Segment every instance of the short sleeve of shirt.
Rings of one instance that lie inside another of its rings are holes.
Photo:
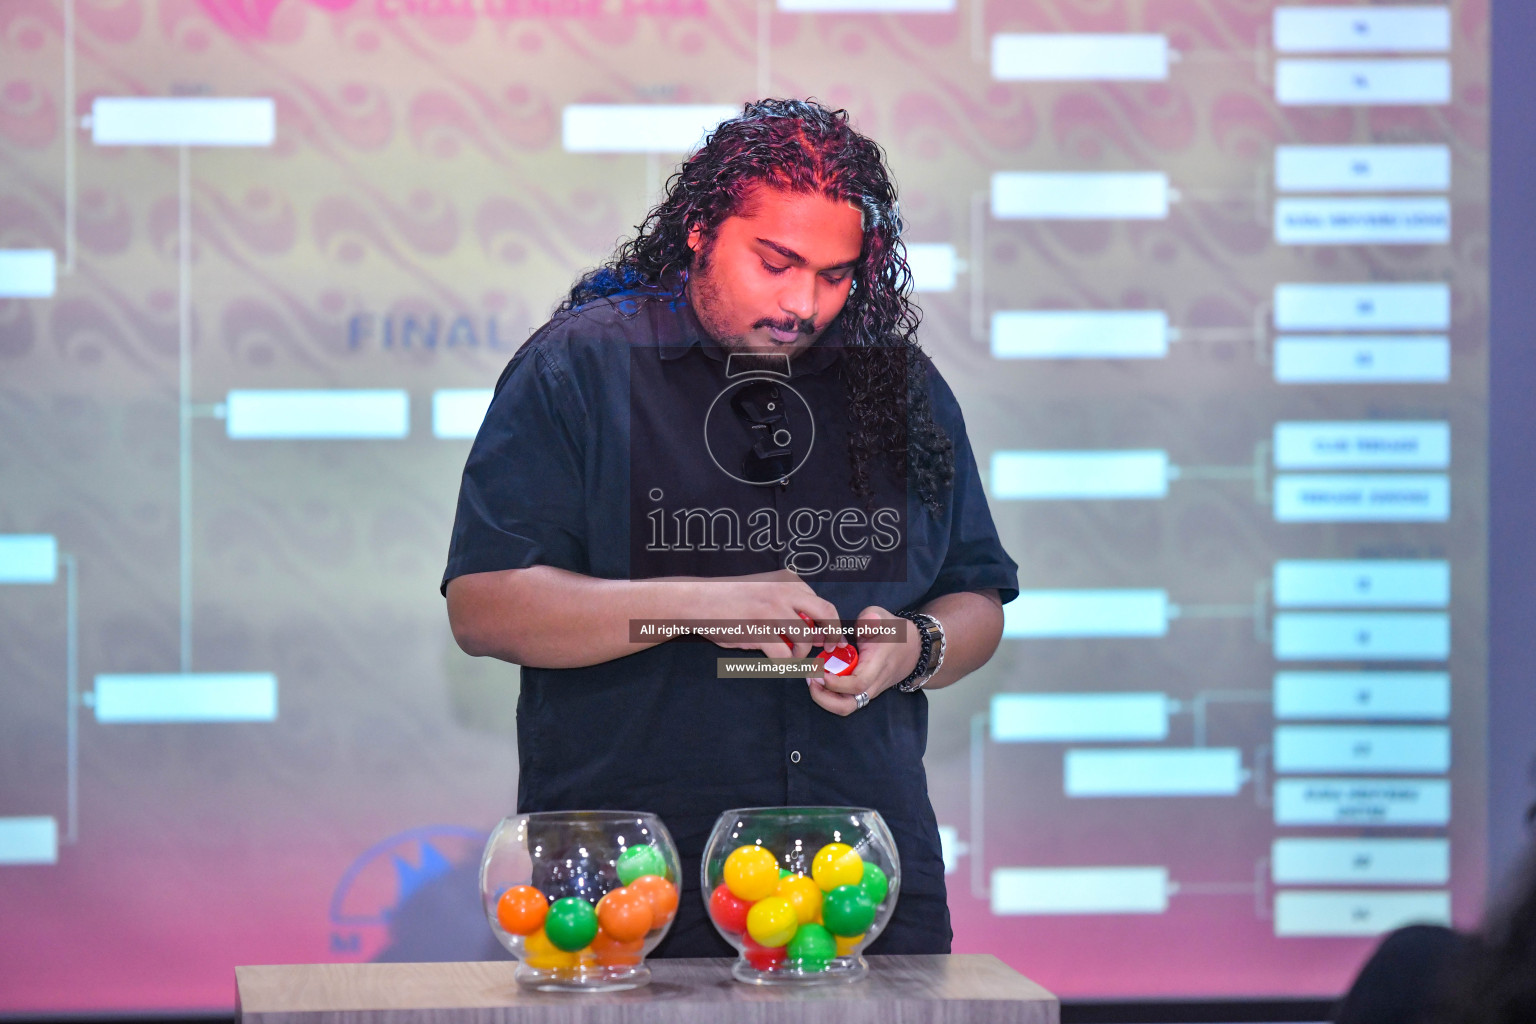
[[[547,565],[585,573],[587,556],[584,454],[587,435],[586,408],[570,374],[536,337],[516,356],[501,379],[466,462],[442,588],[453,578],[467,574]]]
[[[954,448],[954,474],[951,499],[951,525],[948,547],[938,575],[921,603],[949,593],[996,589],[1005,604],[1018,596],[1017,565],[1001,545],[968,438],[959,404],[935,369],[931,374],[934,419],[949,433]]]

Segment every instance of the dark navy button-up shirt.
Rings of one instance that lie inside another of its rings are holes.
[[[956,400],[938,372],[928,365],[933,417],[954,442],[954,479],[940,514],[929,512],[904,483],[876,474],[874,499],[857,500],[849,487],[847,420],[836,325],[781,373],[741,375],[679,296],[635,292],[559,314],[520,349],[504,372],[466,464],[443,586],[457,575],[548,565],[607,580],[676,575],[726,576],[792,567],[850,623],[868,605],[899,612],[954,592],[996,589],[1006,602],[1017,595],[1016,566],[999,544]],[[520,811],[611,808],[655,811],[672,832],[684,860],[683,905],[663,951],[678,955],[730,955],[708,925],[696,882],[702,849],[717,816],[729,807],[786,805],[861,806],[879,810],[897,841],[902,876],[897,912],[873,952],[938,952],[950,948],[942,858],[923,765],[927,731],[927,696],[888,689],[862,710],[842,718],[814,705],[803,679],[718,679],[715,659],[746,654],[693,638],[677,639],[601,664],[567,669],[522,668],[518,714]],[[743,464],[755,440],[786,441],[790,468],[780,479],[756,480]],[[753,410],[743,407],[742,390],[762,380]]]

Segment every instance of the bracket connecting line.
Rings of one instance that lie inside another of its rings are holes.
[[[76,136],[78,129],[75,115],[76,97],[75,72],[75,33],[74,0],[63,0],[62,7],[63,31],[63,105],[64,184],[64,254],[62,274],[74,274],[76,263],[77,201]]]
[[[985,222],[990,196],[989,191],[977,190],[972,193],[970,209],[970,233],[969,246],[970,254],[966,269],[969,277],[971,334],[973,341],[987,342],[989,337],[989,326],[986,321],[984,282],[984,262]]]
[[[191,401],[191,321],[190,298],[191,240],[190,149],[182,144],[178,149],[178,312],[179,504],[179,583],[180,627],[179,633],[180,671],[188,674],[192,668],[192,549],[191,526],[192,484],[191,431],[194,410]]]
[[[990,902],[990,887],[985,875],[983,812],[985,793],[984,780],[986,732],[989,720],[988,713],[983,712],[973,715],[971,721],[970,836],[969,842],[970,874],[971,894],[978,899]]]
[[[770,83],[771,79],[771,18],[774,0],[758,0],[757,5],[756,70],[756,96],[763,97],[771,95]]]
[[[59,562],[64,571],[66,587],[66,814],[65,830],[61,842],[71,845],[78,840],[79,806],[79,712],[82,705],[79,692],[78,637],[78,569],[75,555],[60,551]]]

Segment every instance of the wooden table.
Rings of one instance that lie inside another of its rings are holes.
[[[242,1024],[781,1024],[1059,1024],[1059,1003],[1051,993],[988,955],[869,957],[869,976],[857,982],[805,987],[748,985],[732,980],[729,959],[651,960],[652,982],[643,988],[615,993],[548,994],[523,990],[515,983],[512,961],[410,964],[333,964],[236,967],[238,1010]]]

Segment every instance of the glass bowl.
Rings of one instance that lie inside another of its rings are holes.
[[[493,933],[518,961],[516,980],[526,987],[546,991],[616,991],[648,984],[651,975],[644,958],[666,935],[677,910],[680,867],[676,846],[666,828],[651,814],[629,811],[571,811],[521,814],[505,818],[490,835],[481,863],[480,884],[484,907]]]
[[[756,984],[811,984],[857,980],[868,972],[861,951],[882,932],[894,910],[899,892],[900,868],[895,842],[878,812],[863,807],[738,808],[721,814],[704,850],[700,879],[710,918],[721,935],[740,952],[731,972],[738,980]]]

